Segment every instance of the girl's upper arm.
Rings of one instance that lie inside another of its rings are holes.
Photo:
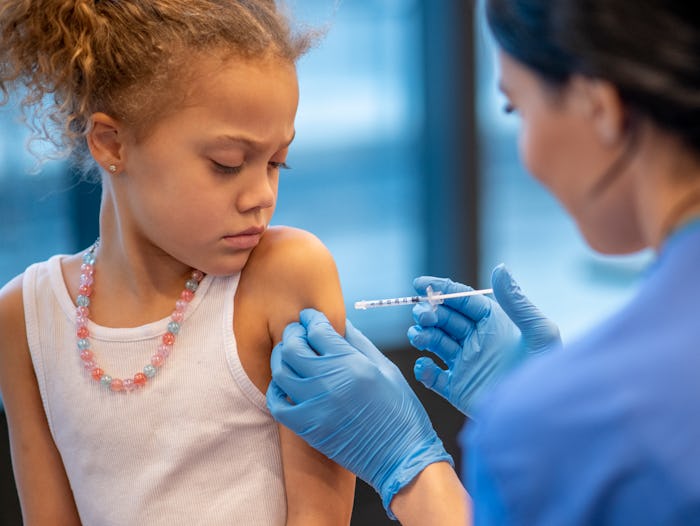
[[[0,391],[8,422],[14,472],[25,526],[40,525],[81,525],[67,477],[60,456],[51,435],[41,399],[28,347],[22,298],[22,276],[18,276],[0,290],[0,333],[3,343],[0,352]]]
[[[299,313],[302,309],[310,307],[324,312],[336,330],[343,334],[345,329],[345,311],[341,288],[335,264],[330,253],[318,239],[307,232],[282,227],[271,232],[278,247],[268,261],[276,264],[276,274],[274,279],[277,289],[274,313],[270,318],[270,334],[274,345],[281,340],[283,331],[288,323],[299,320]],[[355,476],[309,446],[305,441],[281,425],[280,434],[288,511],[288,525],[301,524],[308,526],[325,524],[335,526],[349,523],[354,499]],[[280,288],[284,288],[284,294],[279,294]]]

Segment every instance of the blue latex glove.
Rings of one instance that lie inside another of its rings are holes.
[[[531,357],[562,347],[558,327],[547,318],[525,297],[505,266],[499,264],[492,273],[492,286],[497,302],[485,296],[473,296],[446,300],[434,310],[429,303],[421,303],[414,306],[413,315],[417,324],[408,329],[408,338],[415,348],[432,352],[445,362],[447,369],[442,369],[429,356],[417,359],[414,369],[415,377],[426,386],[439,394],[468,416],[473,416],[473,410],[480,398],[513,369]],[[423,276],[415,279],[414,286],[420,294],[425,295],[427,287],[431,286],[435,292],[451,293],[472,290],[471,287],[442,278]]]
[[[389,506],[394,495],[428,465],[440,461],[453,462],[434,430],[425,410],[397,367],[380,352],[369,340],[348,321],[345,339],[336,332],[323,314],[313,309],[301,311],[300,323],[292,323],[285,328],[282,341],[273,350],[271,359],[272,379],[267,392],[267,404],[274,418],[306,440],[309,444],[371,485],[380,495],[387,513],[394,518]]]

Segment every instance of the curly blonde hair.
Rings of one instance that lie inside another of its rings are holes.
[[[70,155],[85,168],[90,168],[91,162],[85,139],[93,112],[104,112],[131,125],[137,130],[144,130],[178,93],[178,79],[187,73],[187,60],[192,54],[213,52],[246,58],[264,57],[270,54],[294,62],[308,49],[315,36],[311,31],[296,33],[291,30],[289,20],[272,0],[0,0],[0,88],[5,104],[10,93],[21,90],[23,94],[21,105],[34,137],[52,142],[59,154]]]

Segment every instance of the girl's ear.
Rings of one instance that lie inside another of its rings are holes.
[[[626,135],[626,115],[625,106],[620,97],[618,90],[609,82],[602,80],[579,76],[575,76],[571,82],[572,88],[571,92],[576,101],[577,106],[583,111],[590,120],[596,133],[602,144],[609,146],[616,146]]]
[[[125,146],[124,142],[125,136],[124,128],[120,122],[106,114],[98,111],[91,116],[91,125],[90,130],[86,136],[87,144],[92,156],[99,165],[106,171],[111,174],[117,174],[123,171],[125,156]]]

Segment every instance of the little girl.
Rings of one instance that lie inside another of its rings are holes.
[[[273,421],[265,406],[271,348],[303,306],[322,309],[337,329],[343,331],[345,315],[336,268],[328,252],[313,235],[290,228],[267,228],[276,204],[279,174],[292,141],[298,97],[295,61],[308,47],[309,36],[295,36],[272,0],[1,0],[0,5],[0,87],[4,92],[24,86],[27,106],[38,107],[48,138],[102,176],[100,239],[78,255],[59,255],[30,267],[0,290],[0,389],[9,423],[14,467],[25,525],[215,525],[348,524],[352,506],[355,478]]]

